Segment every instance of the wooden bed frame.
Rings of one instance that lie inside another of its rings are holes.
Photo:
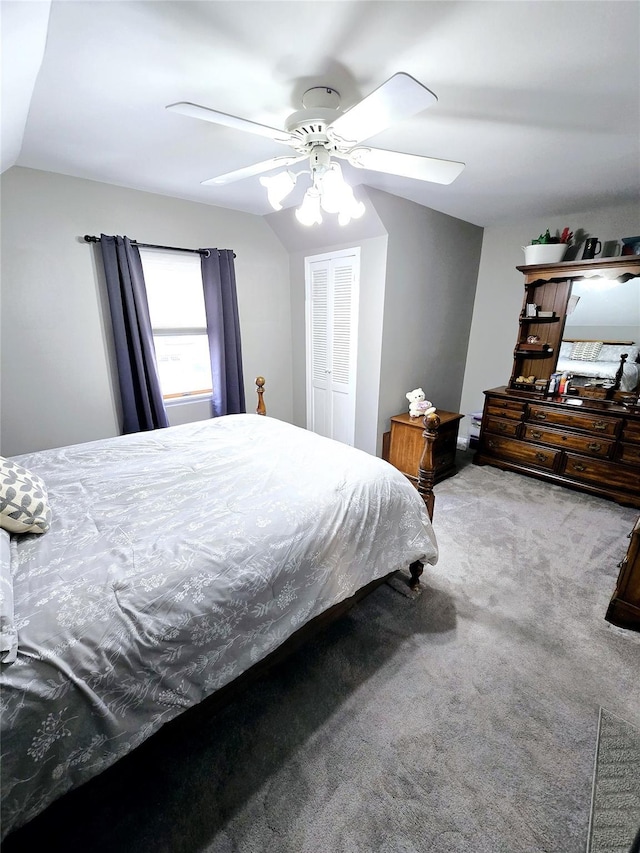
[[[424,444],[422,455],[419,463],[418,480],[418,491],[424,501],[429,518],[432,522],[435,500],[433,489],[435,476],[435,469],[433,452],[440,421],[438,414],[432,413],[423,418],[423,423],[425,428],[423,432]],[[267,412],[263,397],[264,393],[265,380],[263,376],[258,376],[255,381],[258,398],[257,414],[266,416]],[[417,561],[409,565],[411,579],[409,585],[411,589],[416,589],[419,585],[419,580],[424,568],[422,561]],[[373,584],[381,583],[387,578]]]

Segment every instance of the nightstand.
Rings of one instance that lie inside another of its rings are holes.
[[[383,443],[383,457],[409,478],[413,484],[417,486],[418,478],[418,468],[424,445],[423,433],[424,429],[423,418],[411,418],[407,412],[391,417],[391,432],[385,435],[389,440]],[[434,446],[435,484],[456,472],[455,459],[459,426],[462,414],[437,409],[436,413],[440,419],[440,425]]]

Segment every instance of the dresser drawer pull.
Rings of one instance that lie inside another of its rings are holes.
[[[594,452],[598,452],[602,449],[602,445],[596,442],[592,442],[587,445],[588,449]]]
[[[531,437],[537,439],[539,439],[543,437],[543,433],[539,431],[533,430],[531,432]]]
[[[606,430],[607,426],[606,422],[601,421],[597,421],[593,423],[593,428],[597,430]]]
[[[548,416],[544,413],[540,412],[536,412],[534,416],[536,419],[541,420],[546,420]]]
[[[538,461],[542,462],[546,462],[548,457],[545,453],[539,452],[535,452],[535,457]]]
[[[494,448],[496,447],[496,443],[492,440],[488,440],[487,443],[488,447],[493,449]]]
[[[582,463],[574,462],[573,465],[574,470],[581,472],[587,471],[587,466],[583,465]]]
[[[507,430],[507,425],[503,423],[498,423],[500,424],[497,424],[498,429],[503,432]]]

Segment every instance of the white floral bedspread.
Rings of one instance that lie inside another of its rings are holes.
[[[419,559],[435,564],[438,550],[421,498],[404,476],[381,459],[273,419],[252,415],[235,416],[16,457],[21,464],[42,476],[48,490],[54,520],[48,533],[12,536],[10,557],[19,645],[17,659],[0,672],[2,835],[36,815],[55,798],[106,768],[187,707],[192,706],[267,655],[306,621],[376,578]]]

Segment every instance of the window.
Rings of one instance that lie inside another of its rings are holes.
[[[200,260],[199,255],[151,249],[140,249],[157,361],[160,385],[165,400],[212,394],[212,381]]]

